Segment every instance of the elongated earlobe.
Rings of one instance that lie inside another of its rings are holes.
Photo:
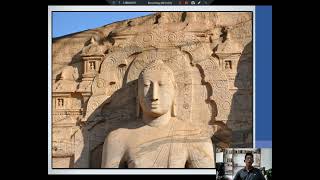
[[[176,104],[175,99],[172,105],[171,115],[172,117],[176,117],[177,115]]]
[[[140,106],[139,99],[137,96],[136,101],[136,117],[139,118],[140,114]]]

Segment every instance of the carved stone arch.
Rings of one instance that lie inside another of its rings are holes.
[[[201,84],[206,86],[206,92],[198,92],[198,97],[193,98],[200,99],[202,95],[207,96],[205,99],[210,105],[212,109],[211,117],[202,117],[203,119],[207,118],[210,119],[211,123],[215,121],[222,121],[226,122],[228,120],[228,116],[230,112],[232,97],[231,93],[229,89],[228,80],[226,73],[222,71],[219,67],[219,60],[211,56],[213,52],[209,49],[212,49],[212,45],[205,43],[198,44],[193,48],[189,48],[194,45],[191,45],[180,48],[189,55],[192,64],[197,68],[201,75]],[[196,85],[199,84],[196,73],[194,75],[195,80],[194,84]],[[195,97],[197,94],[195,92]]]
[[[215,118],[216,121],[227,121],[230,111],[232,96],[228,86],[228,79],[226,74],[219,69],[217,63],[215,62],[215,58],[211,58],[197,63],[197,67],[203,72],[202,77],[203,83],[208,83],[212,91],[208,98],[210,101],[214,101],[217,107],[217,115]]]
[[[135,47],[130,48],[123,48],[112,52],[105,57],[100,67],[100,74],[97,74],[93,81],[91,88],[92,92],[92,95],[88,101],[87,106],[87,111],[85,119],[91,119],[95,116],[89,117],[95,112],[98,116],[100,113],[100,109],[96,109],[104,102],[116,91],[121,88],[124,76],[130,62],[134,58],[129,58],[129,56],[135,53],[140,51],[140,49]]]
[[[230,128],[227,123],[229,121],[229,117],[231,109],[232,98],[232,94],[228,86],[228,78],[226,74],[219,68],[218,63],[218,59],[212,57],[202,60],[197,59],[190,55],[195,65],[196,70],[200,73],[200,79],[196,72],[193,76],[194,80],[193,86],[194,90],[193,98],[196,99],[193,104],[194,108],[192,114],[193,114],[192,119],[196,119],[203,124],[212,125],[213,131],[213,143],[220,147],[220,146],[227,147],[230,145],[230,141],[229,134],[231,133]],[[220,139],[222,135],[223,139]]]

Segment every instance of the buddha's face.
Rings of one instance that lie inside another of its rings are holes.
[[[170,111],[173,103],[174,95],[174,88],[172,80],[167,72],[163,71],[156,70],[154,71],[149,71],[145,73],[141,79],[139,79],[138,93],[139,101],[141,107],[144,114],[153,117],[158,117]]]

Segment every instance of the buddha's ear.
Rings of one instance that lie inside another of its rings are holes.
[[[173,82],[174,90],[177,91],[178,90],[178,86],[176,82]]]
[[[172,104],[171,115],[172,117],[176,117],[177,115],[176,102],[176,100],[174,100]]]

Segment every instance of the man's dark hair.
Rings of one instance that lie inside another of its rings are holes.
[[[253,152],[247,152],[245,155],[245,160],[247,156],[249,156],[254,157],[252,153]]]

